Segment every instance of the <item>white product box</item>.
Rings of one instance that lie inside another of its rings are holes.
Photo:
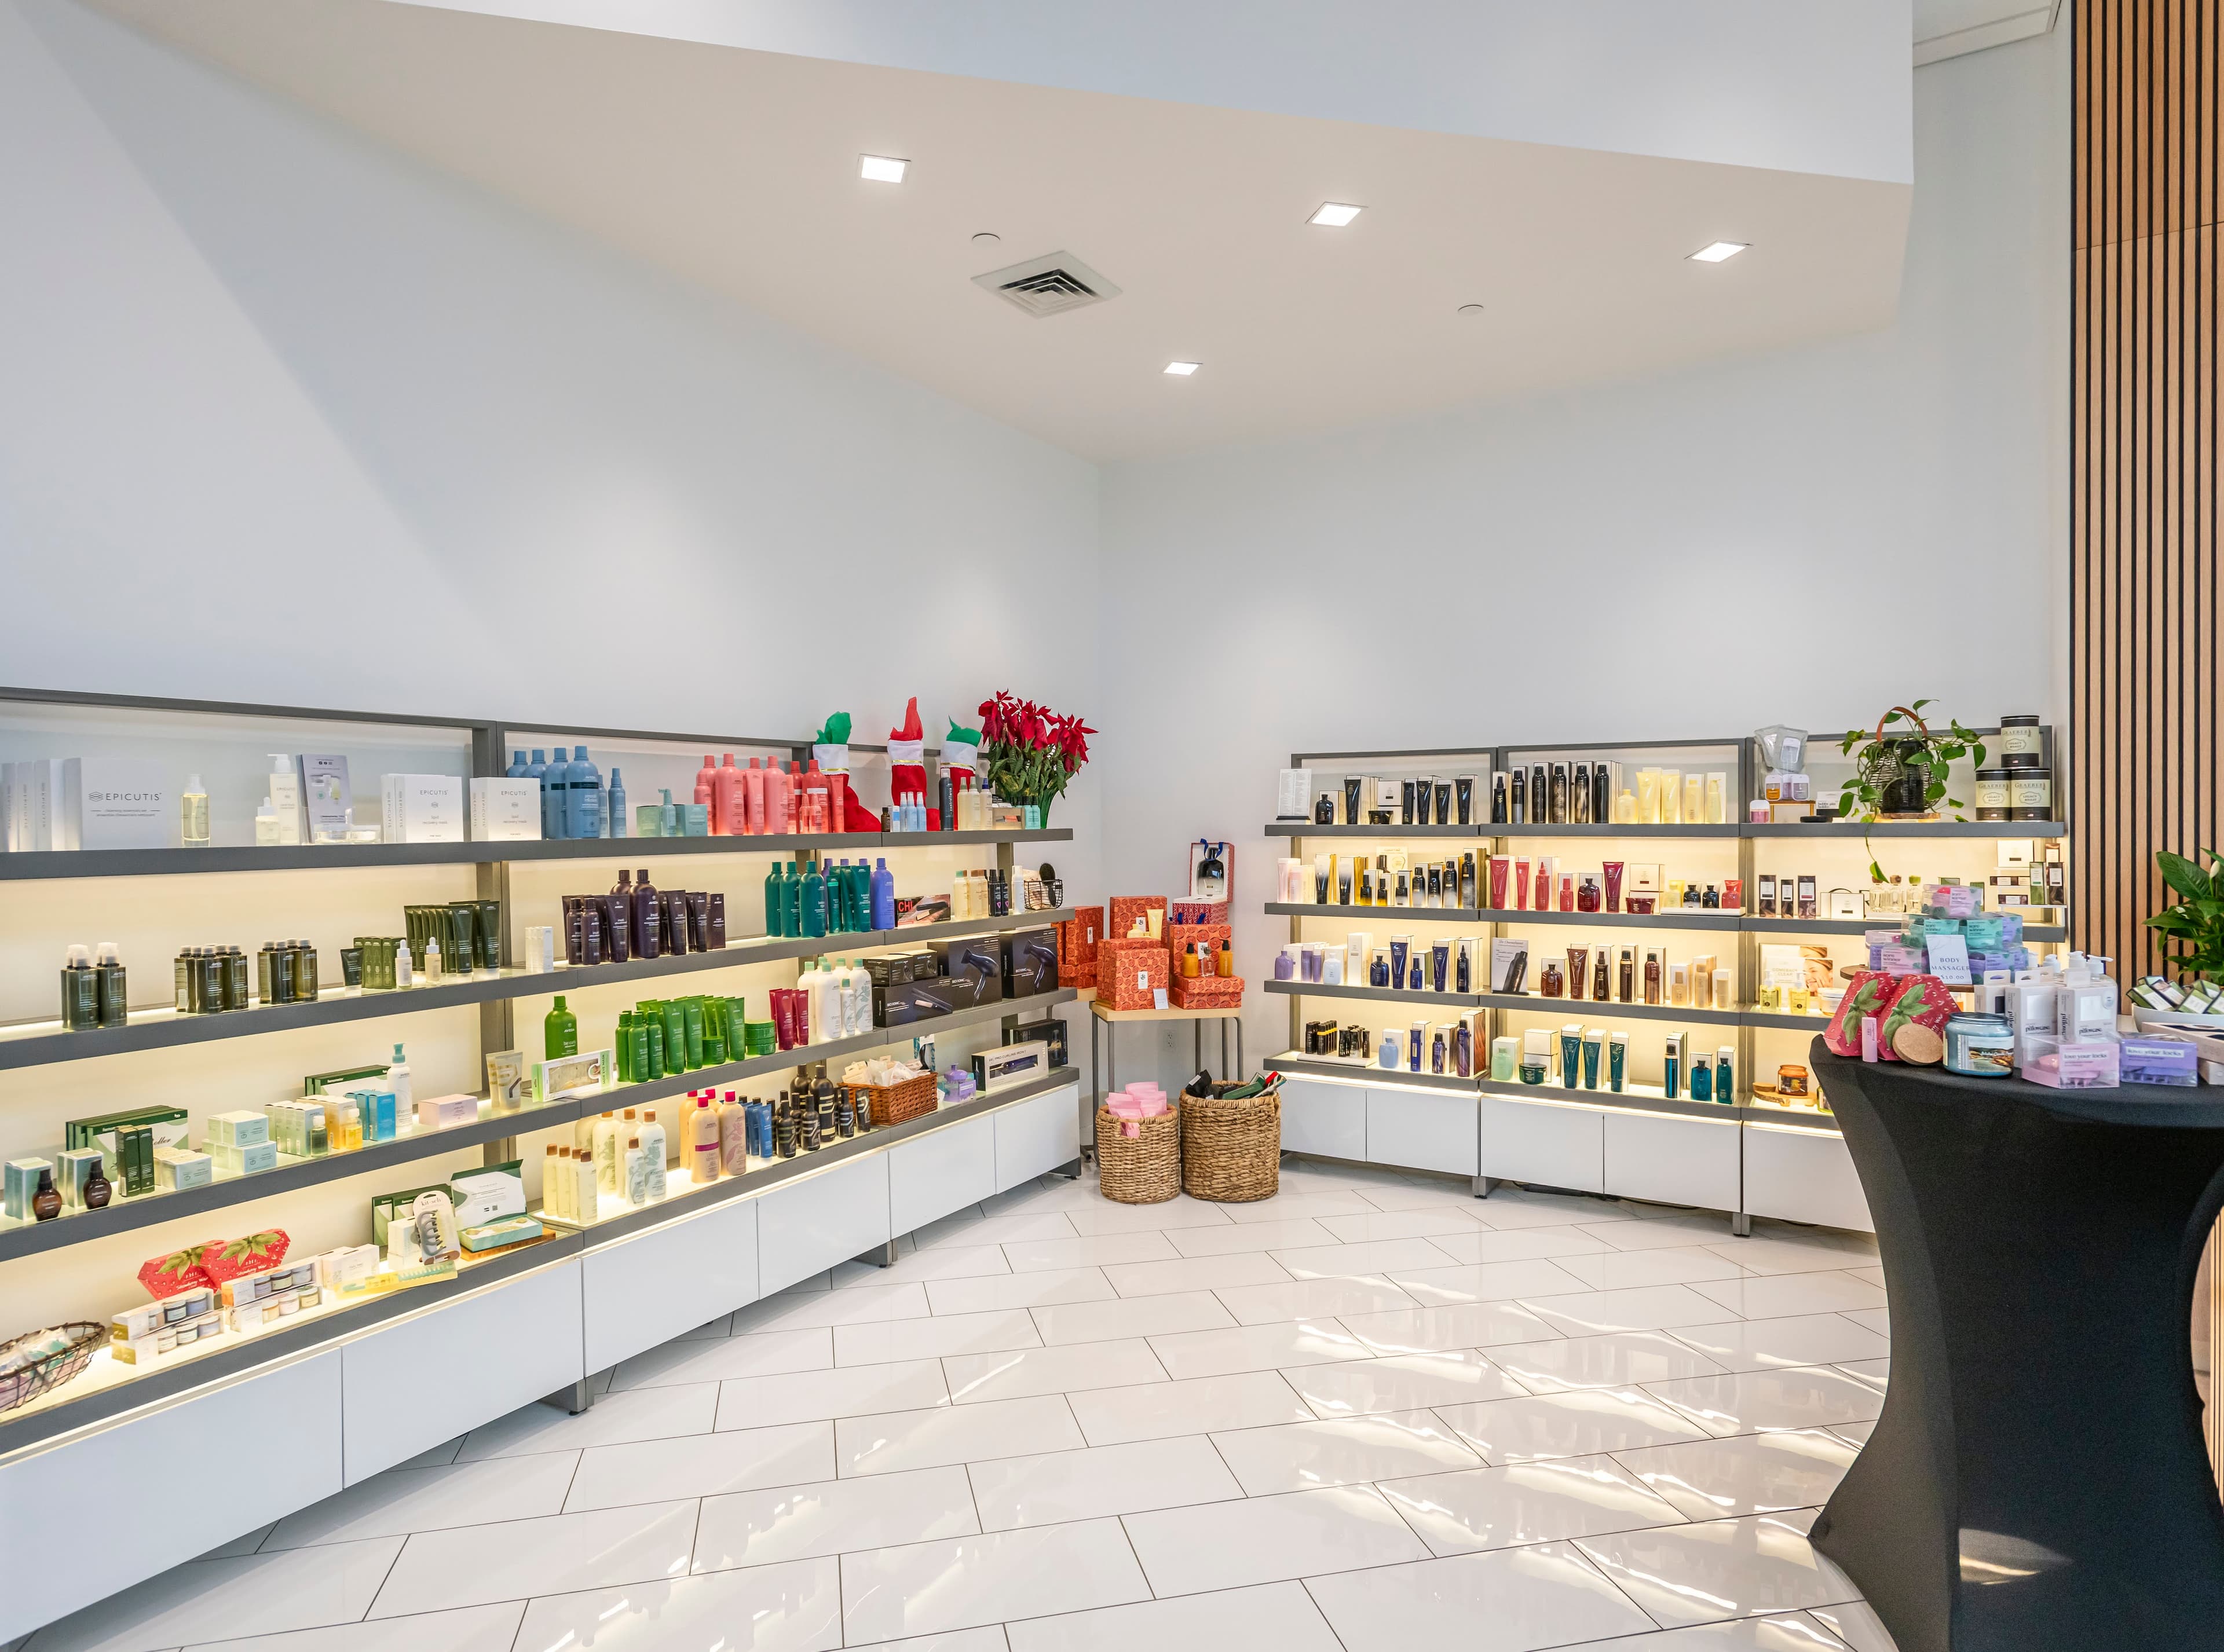
[[[22,852],[71,850],[80,848],[82,764],[79,759],[23,760],[8,765],[9,850]]]
[[[159,848],[174,846],[178,820],[178,797],[163,763],[133,759],[90,758],[80,760],[79,825],[80,846],[87,849]]]
[[[471,840],[482,842],[538,841],[542,835],[540,821],[541,785],[537,779],[480,776],[470,781],[470,819]]]
[[[297,757],[297,768],[308,842],[344,842],[351,817],[352,797],[347,760],[344,755],[302,754]]]
[[[463,784],[459,777],[423,774],[388,774],[382,776],[382,808],[386,842],[459,842],[466,841]]]

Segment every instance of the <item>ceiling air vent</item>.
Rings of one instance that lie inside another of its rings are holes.
[[[1067,253],[1058,252],[973,277],[975,284],[1003,298],[1033,317],[1045,317],[1091,305],[1118,296],[1121,290]]]

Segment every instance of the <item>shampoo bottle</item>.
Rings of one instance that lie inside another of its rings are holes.
[[[740,835],[742,815],[742,777],[731,753],[724,753],[714,781],[714,806],[712,815],[712,831],[720,835]]]
[[[630,818],[620,769],[614,765],[610,776],[604,813],[608,826],[608,835],[613,838],[628,836],[630,831]]]
[[[722,1150],[720,1116],[706,1094],[697,1100],[696,1107],[687,1115],[689,1144],[688,1169],[692,1183],[698,1186],[717,1179],[722,1169]]]
[[[622,1192],[629,1204],[638,1208],[648,1200],[648,1165],[638,1136],[628,1138],[622,1154]]]
[[[542,775],[542,813],[544,838],[562,839],[569,835],[567,808],[571,765],[565,757],[564,747],[554,747],[554,759],[547,764]]]
[[[412,1073],[407,1060],[404,1045],[397,1042],[394,1046],[394,1056],[386,1075],[386,1083],[392,1094],[396,1120],[405,1118],[414,1118],[414,1111]]]
[[[183,847],[207,847],[210,842],[208,798],[199,774],[188,775],[185,790],[180,795],[180,837]]]
[[[747,770],[742,772],[742,804],[744,816],[743,831],[750,835],[761,835],[765,829],[765,773],[757,757],[752,757]]]
[[[768,872],[764,886],[765,907],[764,913],[765,932],[769,936],[782,936],[786,935],[785,911],[782,869],[781,863],[774,862]]]
[[[565,995],[558,994],[544,1021],[544,1052],[546,1058],[552,1060],[578,1054],[577,1016],[567,1010]]]
[[[514,750],[511,763],[505,772],[505,778],[513,779],[524,778],[527,773],[527,759],[524,750]]]
[[[599,771],[589,759],[585,746],[575,747],[575,760],[570,767],[566,803],[566,836],[579,839],[599,838],[602,835],[602,789]]]
[[[97,979],[98,1025],[104,1027],[125,1026],[128,1018],[126,971],[121,962],[116,943],[101,941],[98,945],[94,973]],[[245,1007],[244,1000],[234,1006],[227,994],[227,1007]],[[243,976],[243,959],[237,973]]]
[[[270,798],[276,816],[277,842],[283,845],[295,845],[302,842],[302,804],[300,779],[293,760],[283,753],[269,753],[274,765],[268,782]]]
[[[812,861],[800,881],[799,900],[800,935],[806,937],[824,936],[827,932],[827,902],[826,882],[819,869],[819,862]]]
[[[649,880],[648,868],[639,868],[633,894],[633,911],[630,937],[633,957],[643,960],[654,959],[661,955],[661,931],[658,893]]]
[[[592,1151],[596,1181],[599,1191],[605,1194],[621,1194],[623,1190],[622,1182],[622,1165],[621,1161],[622,1145],[619,1138],[618,1122],[614,1113],[606,1112],[596,1122]]]
[[[668,1143],[666,1132],[653,1109],[645,1113],[639,1136],[645,1173],[648,1199],[659,1201],[666,1195]]]
[[[97,972],[92,968],[90,951],[81,943],[69,945],[61,974],[61,1021],[66,1031],[92,1031],[99,1025],[99,1005]]]
[[[692,802],[705,810],[709,832],[712,835],[721,835],[722,828],[717,793],[717,768],[714,757],[707,753],[694,778]]]
[[[871,878],[871,928],[875,930],[888,930],[895,928],[894,907],[894,875],[887,867],[884,857],[878,857]]]

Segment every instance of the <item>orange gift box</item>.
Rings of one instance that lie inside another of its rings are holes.
[[[1160,913],[1161,937],[1157,943],[1163,945],[1164,916],[1168,905],[1167,897],[1160,896],[1147,897],[1113,897],[1109,903],[1109,917],[1103,933],[1107,939],[1128,938],[1137,917],[1147,911],[1154,909]]]
[[[1057,925],[1058,955],[1062,968],[1065,964],[1094,965],[1097,947],[1105,933],[1105,914],[1102,906],[1073,908],[1073,917]]]
[[[1172,980],[1169,999],[1174,1006],[1184,1008],[1218,1008],[1239,1006],[1242,1002],[1245,983],[1242,977],[1202,976],[1192,978],[1177,974]]]
[[[1099,947],[1097,963],[1098,1001],[1116,1011],[1156,1007],[1155,992],[1170,987],[1172,958],[1166,946],[1139,940],[1121,942],[1107,941]]]

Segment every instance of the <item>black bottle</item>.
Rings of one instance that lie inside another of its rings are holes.
[[[856,1132],[857,1122],[852,1092],[849,1086],[837,1087],[833,1106],[835,1109],[835,1127],[837,1136],[843,1140],[852,1138]]]
[[[805,1151],[816,1151],[821,1144],[818,1113],[806,1097],[799,1098],[800,1148]]]
[[[1511,774],[1510,823],[1520,824],[1526,823],[1526,783],[1525,772],[1518,769]]]
[[[1460,863],[1457,905],[1463,909],[1474,910],[1476,905],[1476,867],[1474,854],[1470,852],[1463,854]]]
[[[66,1031],[92,1031],[100,1025],[98,978],[86,948],[80,943],[69,946],[61,974],[61,1022]]]
[[[794,1119],[784,1094],[775,1108],[774,1132],[778,1156],[782,1158],[793,1158],[797,1152],[797,1139]]]
[[[105,1176],[102,1161],[96,1161],[90,1170],[82,1189],[82,1197],[85,1207],[89,1210],[104,1208],[110,1203],[112,1195],[112,1185]]]
[[[633,894],[630,943],[633,958],[651,961],[661,955],[661,924],[657,892],[649,881],[648,868],[639,868]]]
[[[197,963],[201,980],[199,993],[203,1011],[209,1013],[220,1013],[225,1009],[224,993],[227,973],[220,949],[212,947],[201,949]]]
[[[174,960],[174,990],[175,1012],[180,1014],[190,1013],[193,976],[191,949],[182,949]]]
[[[1711,884],[1706,886],[1703,899],[1703,906],[1706,909],[1720,909],[1720,897],[1716,887]]]
[[[816,1081],[813,1093],[820,1139],[824,1142],[831,1142],[837,1136],[837,1116],[835,1099],[836,1086],[823,1075]]]
[[[1489,818],[1490,823],[1510,823],[1508,814],[1507,777],[1502,772],[1495,772],[1491,776],[1490,812]]]
[[[297,1001],[315,1002],[319,992],[318,954],[305,939],[295,942],[294,988]]]
[[[298,961],[291,942],[275,943],[272,955],[272,1003],[281,1005],[291,1003],[296,999],[295,972]]]
[[[1683,905],[1685,908],[1696,908],[1701,906],[1701,892],[1696,886],[1687,885],[1684,892]]]
[[[95,969],[98,997],[98,1023],[104,1027],[121,1027],[128,1023],[128,1006],[126,974],[114,942],[99,943]]]
[[[248,959],[237,945],[229,945],[224,949],[225,983],[225,1006],[228,1010],[243,1010],[251,1006]]]
[[[1592,798],[1591,817],[1594,823],[1610,823],[1612,820],[1612,779],[1609,766],[1602,761],[1594,766],[1592,777]]]
[[[35,1220],[41,1222],[56,1219],[60,1215],[62,1203],[60,1193],[54,1186],[51,1169],[41,1169],[32,1201],[32,1211]]]

